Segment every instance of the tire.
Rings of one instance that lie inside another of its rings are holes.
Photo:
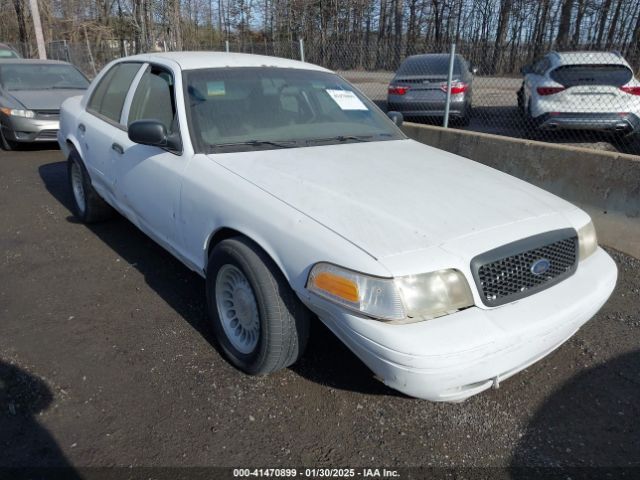
[[[459,125],[465,127],[470,125],[472,114],[472,109],[471,105],[468,105],[465,109],[463,116],[460,118],[458,123]]]
[[[217,340],[228,360],[239,369],[251,375],[264,375],[290,366],[300,358],[306,346],[309,334],[310,314],[292,290],[284,276],[268,255],[251,241],[243,237],[234,237],[223,241],[214,248],[209,257],[206,275],[207,308]]]
[[[93,223],[105,220],[109,218],[113,215],[113,209],[99,195],[92,186],[89,175],[79,155],[76,150],[72,150],[67,161],[68,177],[71,195],[73,202],[73,208],[75,216],[84,223]]]
[[[16,142],[7,139],[2,131],[1,127],[0,130],[0,146],[1,146],[3,150],[8,151],[17,150],[19,146]]]
[[[531,103],[530,99],[527,106],[528,107],[524,109],[522,117],[523,127],[523,138],[531,140],[538,140],[540,136],[540,129],[538,128],[538,124],[535,120],[530,114],[530,107]]]
[[[622,147],[626,149],[630,149],[632,153],[635,151],[640,151],[640,133],[636,132],[625,134],[614,134],[612,139],[612,143],[616,146]]]
[[[517,102],[518,110],[519,110],[521,114],[525,114],[524,101],[524,82],[517,93]]]

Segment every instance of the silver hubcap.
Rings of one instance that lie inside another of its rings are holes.
[[[86,207],[85,196],[82,174],[81,170],[77,163],[73,162],[71,168],[71,178],[72,188],[76,204],[80,212],[84,213]]]
[[[226,264],[220,269],[217,275],[215,287],[215,294],[217,310],[225,333],[232,346],[243,354],[249,354],[257,347],[260,331],[260,324],[258,306],[252,289],[245,275],[235,266]]]

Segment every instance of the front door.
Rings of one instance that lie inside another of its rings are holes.
[[[113,138],[112,154],[116,171],[115,188],[118,204],[123,212],[128,217],[140,228],[166,248],[175,253],[179,248],[179,236],[176,228],[179,206],[182,172],[186,164],[186,158],[178,152],[170,152],[159,147],[136,144],[129,139],[126,131],[118,131]],[[148,65],[140,80],[131,102],[127,125],[136,120],[145,119],[157,120],[164,124],[167,132],[179,134],[176,118],[176,109],[173,77],[171,73],[159,67]]]

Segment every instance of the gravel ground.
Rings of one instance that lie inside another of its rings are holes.
[[[308,352],[295,367],[261,379],[243,375],[227,364],[213,345],[204,310],[204,282],[122,218],[88,228],[71,217],[65,165],[60,151],[35,150],[0,155],[0,399],[0,466],[306,466],[630,466],[640,466],[640,350],[640,261],[610,250],[620,269],[618,287],[602,311],[567,343],[550,356],[499,386],[461,404],[436,404],[404,397],[376,381],[368,370],[319,323],[314,324]]]

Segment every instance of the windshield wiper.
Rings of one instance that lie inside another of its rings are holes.
[[[350,135],[338,135],[340,136],[329,137],[325,138],[311,139],[306,140],[307,144],[314,143],[339,142],[347,142],[351,141],[360,142],[366,142],[373,138],[373,135],[362,135],[358,136]]]
[[[87,88],[83,86],[61,86],[55,85],[50,88],[52,89],[64,89],[83,90]]]
[[[292,141],[286,140],[280,141],[258,140],[247,140],[249,141],[227,143],[211,144],[209,146],[209,150],[215,150],[219,148],[224,148],[240,146],[258,147],[263,146],[273,146],[279,148],[292,148],[298,146],[298,141]]]

